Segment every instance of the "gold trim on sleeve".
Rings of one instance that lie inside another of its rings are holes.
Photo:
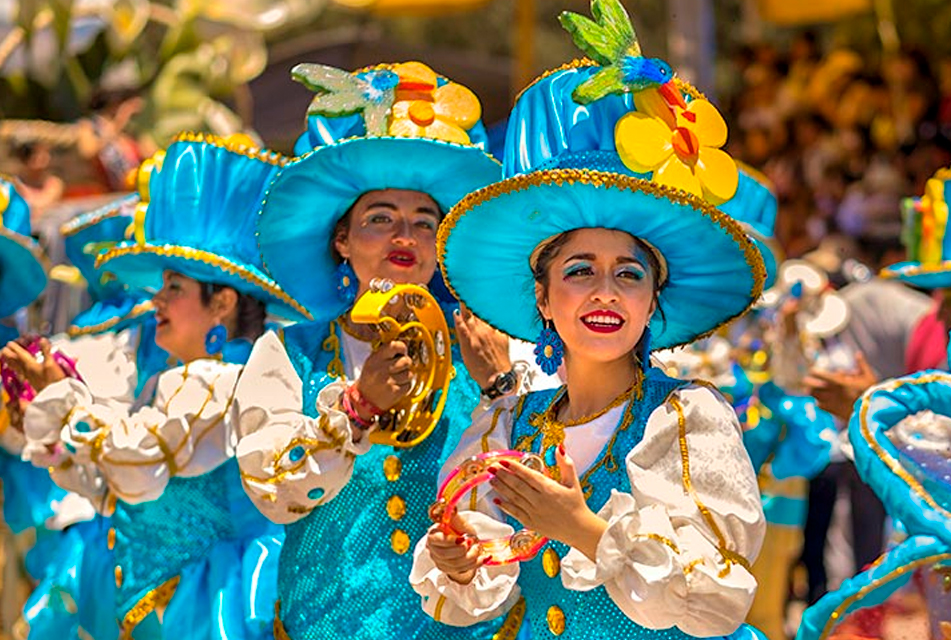
[[[174,594],[180,581],[180,576],[174,576],[158,587],[150,591],[133,607],[124,616],[120,626],[120,640],[133,640],[132,633],[137,625],[143,621],[149,614],[158,609],[162,609],[168,605]]]

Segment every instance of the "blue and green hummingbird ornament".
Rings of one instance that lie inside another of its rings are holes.
[[[576,45],[589,57],[602,66],[601,70],[576,88],[572,95],[579,104],[588,104],[609,95],[641,91],[655,87],[671,108],[686,108],[685,101],[673,82],[674,74],[669,64],[661,59],[644,57],[628,13],[619,0],[592,0],[591,9],[593,20],[582,15],[566,11],[560,14],[559,19],[564,28],[571,34]]]

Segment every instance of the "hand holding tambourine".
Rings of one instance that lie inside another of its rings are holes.
[[[547,475],[547,470],[541,458],[535,454],[508,450],[488,452],[471,457],[453,470],[440,487],[436,501],[431,505],[429,513],[431,518],[444,532],[461,537],[473,537],[472,532],[461,530],[459,519],[455,517],[457,504],[481,485],[492,479],[491,467],[503,461],[518,462],[530,469]],[[521,529],[508,536],[490,539],[475,539],[481,547],[485,565],[499,565],[528,560],[534,557],[548,539],[528,529]]]

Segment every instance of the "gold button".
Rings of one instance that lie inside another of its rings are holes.
[[[558,576],[560,569],[560,559],[557,552],[553,548],[549,548],[545,550],[542,556],[542,565],[545,573],[550,579]]]
[[[122,571],[120,566],[115,566],[115,582],[117,588],[121,588],[122,584]]]
[[[546,616],[549,629],[552,634],[557,636],[562,634],[565,630],[566,627],[565,616],[561,608],[556,605],[552,605],[548,610]]]
[[[108,550],[113,550],[115,546],[116,538],[116,532],[114,528],[110,528],[108,532],[107,538],[107,542]]]
[[[410,549],[410,540],[408,535],[403,531],[397,528],[391,536],[391,546],[394,552],[400,555],[404,554]]]
[[[389,516],[392,520],[397,521],[403,518],[406,512],[406,504],[404,499],[397,495],[393,495],[388,500],[386,509]]]
[[[402,464],[400,458],[394,455],[388,455],[383,462],[383,469],[386,479],[391,482],[394,482],[400,478],[402,468]]]

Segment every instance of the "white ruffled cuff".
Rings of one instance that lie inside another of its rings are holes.
[[[562,581],[566,588],[579,591],[588,591],[610,581],[625,571],[634,570],[646,580],[669,580],[671,575],[682,574],[677,557],[678,550],[674,541],[676,535],[665,510],[658,506],[651,506],[638,510],[634,498],[629,494],[613,491],[611,497],[597,514],[609,524],[597,545],[596,563],[573,547],[562,560]]]
[[[423,611],[438,621],[451,626],[470,626],[479,622],[500,616],[516,602],[520,593],[517,583],[520,568],[517,563],[495,566],[484,566],[479,569],[470,583],[463,585],[452,580],[435,566],[423,537],[417,544],[414,554],[414,562],[409,581],[416,592],[422,596]],[[478,512],[462,512],[466,519],[483,538],[494,538],[510,535],[513,531],[511,526]]]

